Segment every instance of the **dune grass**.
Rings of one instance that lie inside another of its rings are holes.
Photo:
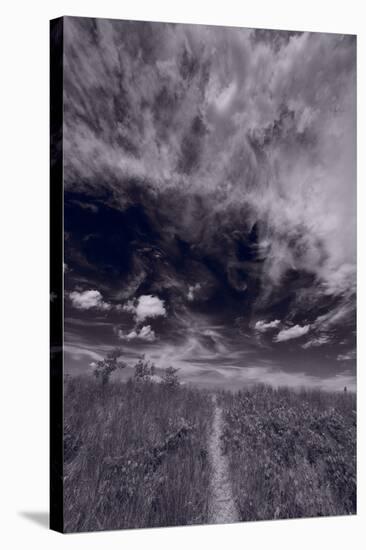
[[[126,383],[112,382],[103,387],[95,379],[81,377],[69,379],[65,384],[64,471],[65,480],[64,513],[65,532],[198,524],[206,523],[209,490],[210,468],[207,455],[207,437],[211,419],[211,400],[207,393],[185,387],[171,388],[149,382],[141,383],[132,380]]]
[[[275,390],[266,386],[258,386],[238,393],[221,393],[220,401],[224,409],[225,426],[222,441],[224,452],[228,455],[232,486],[241,521],[351,514],[356,514],[356,395],[349,393],[327,393],[319,391],[307,391],[297,392],[286,389]]]
[[[64,461],[64,523],[66,532],[199,524],[208,523],[212,474],[208,443],[212,427],[214,402],[209,392],[184,386],[171,387],[151,382],[138,382],[134,378],[124,383],[113,380],[104,385],[93,377],[72,377],[65,382]],[[227,455],[234,500],[241,521],[351,514],[356,513],[356,399],[354,394],[313,391],[296,392],[285,388],[276,390],[266,386],[258,386],[237,393],[218,392],[218,402],[223,410],[222,450]]]

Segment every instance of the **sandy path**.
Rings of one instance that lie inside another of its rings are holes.
[[[232,489],[229,476],[227,457],[222,453],[220,437],[222,433],[223,423],[222,410],[217,403],[216,396],[213,397],[214,405],[214,413],[212,429],[209,441],[209,454],[212,468],[211,491],[211,498],[209,510],[209,523],[214,523],[218,524],[239,522],[239,518],[236,506],[233,498]]]

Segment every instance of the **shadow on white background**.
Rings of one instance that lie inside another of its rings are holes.
[[[48,529],[49,527],[49,513],[47,512],[21,511],[18,515],[23,518],[28,520],[44,528]]]

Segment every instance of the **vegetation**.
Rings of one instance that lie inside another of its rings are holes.
[[[104,359],[97,361],[93,372],[96,378],[100,380],[103,386],[104,386],[108,383],[112,373],[118,369],[126,368],[126,363],[118,361],[118,359],[122,354],[121,350],[117,348],[117,349],[111,351]]]
[[[136,363],[134,375],[125,383],[110,379],[114,371],[127,365],[118,361],[121,353],[117,350],[95,365],[95,378],[87,376],[65,378],[64,399],[64,519],[66,532],[197,524],[211,522],[210,509],[212,494],[212,447],[209,443],[213,419],[213,407],[218,406],[223,409],[221,451],[217,444],[217,453],[226,453],[235,504],[241,521],[348,514],[356,513],[356,430],[355,395],[349,392],[327,393],[316,391],[297,392],[284,388],[275,390],[267,386],[259,386],[235,393],[219,392],[217,400],[208,392],[191,388],[180,383],[176,369],[169,367],[160,377],[154,365],[143,357]]]
[[[228,454],[233,491],[241,520],[257,520],[351,514],[356,513],[356,406],[354,394],[343,392],[336,394],[314,391],[303,391],[299,393],[286,389],[275,390],[266,386],[258,386],[251,390],[221,394],[221,402],[224,409],[225,425],[222,439],[224,452]]]
[[[180,383],[177,375],[178,369],[171,367],[166,368],[164,374],[162,381],[163,385],[164,384],[172,390],[178,387]]]
[[[146,382],[152,380],[156,373],[156,369],[154,364],[150,361],[145,359],[144,355],[141,359],[139,359],[134,368],[134,377],[135,381],[142,382]]]
[[[125,383],[116,382],[102,385],[96,380],[87,376],[68,379],[65,384],[64,470],[65,480],[65,531],[70,532],[109,529],[198,524],[207,522],[210,468],[206,451],[206,445],[211,419],[211,400],[209,395],[203,392],[174,384],[174,392],[171,384],[152,382],[147,374],[146,380],[138,376]],[[145,370],[140,364],[136,372]]]

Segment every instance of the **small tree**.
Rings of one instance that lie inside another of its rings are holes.
[[[103,387],[108,383],[111,375],[115,370],[124,368],[126,367],[126,363],[117,360],[122,354],[122,352],[118,347],[107,354],[106,358],[97,362],[94,370],[94,374],[96,378],[100,380]]]
[[[174,368],[171,366],[167,368],[166,368],[162,379],[164,385],[172,389],[177,388],[180,384],[179,379],[176,373],[177,373],[179,369]]]
[[[135,369],[134,378],[136,381],[143,382],[149,381],[151,377],[155,375],[156,369],[154,363],[147,359],[143,355],[136,364],[134,368]]]

